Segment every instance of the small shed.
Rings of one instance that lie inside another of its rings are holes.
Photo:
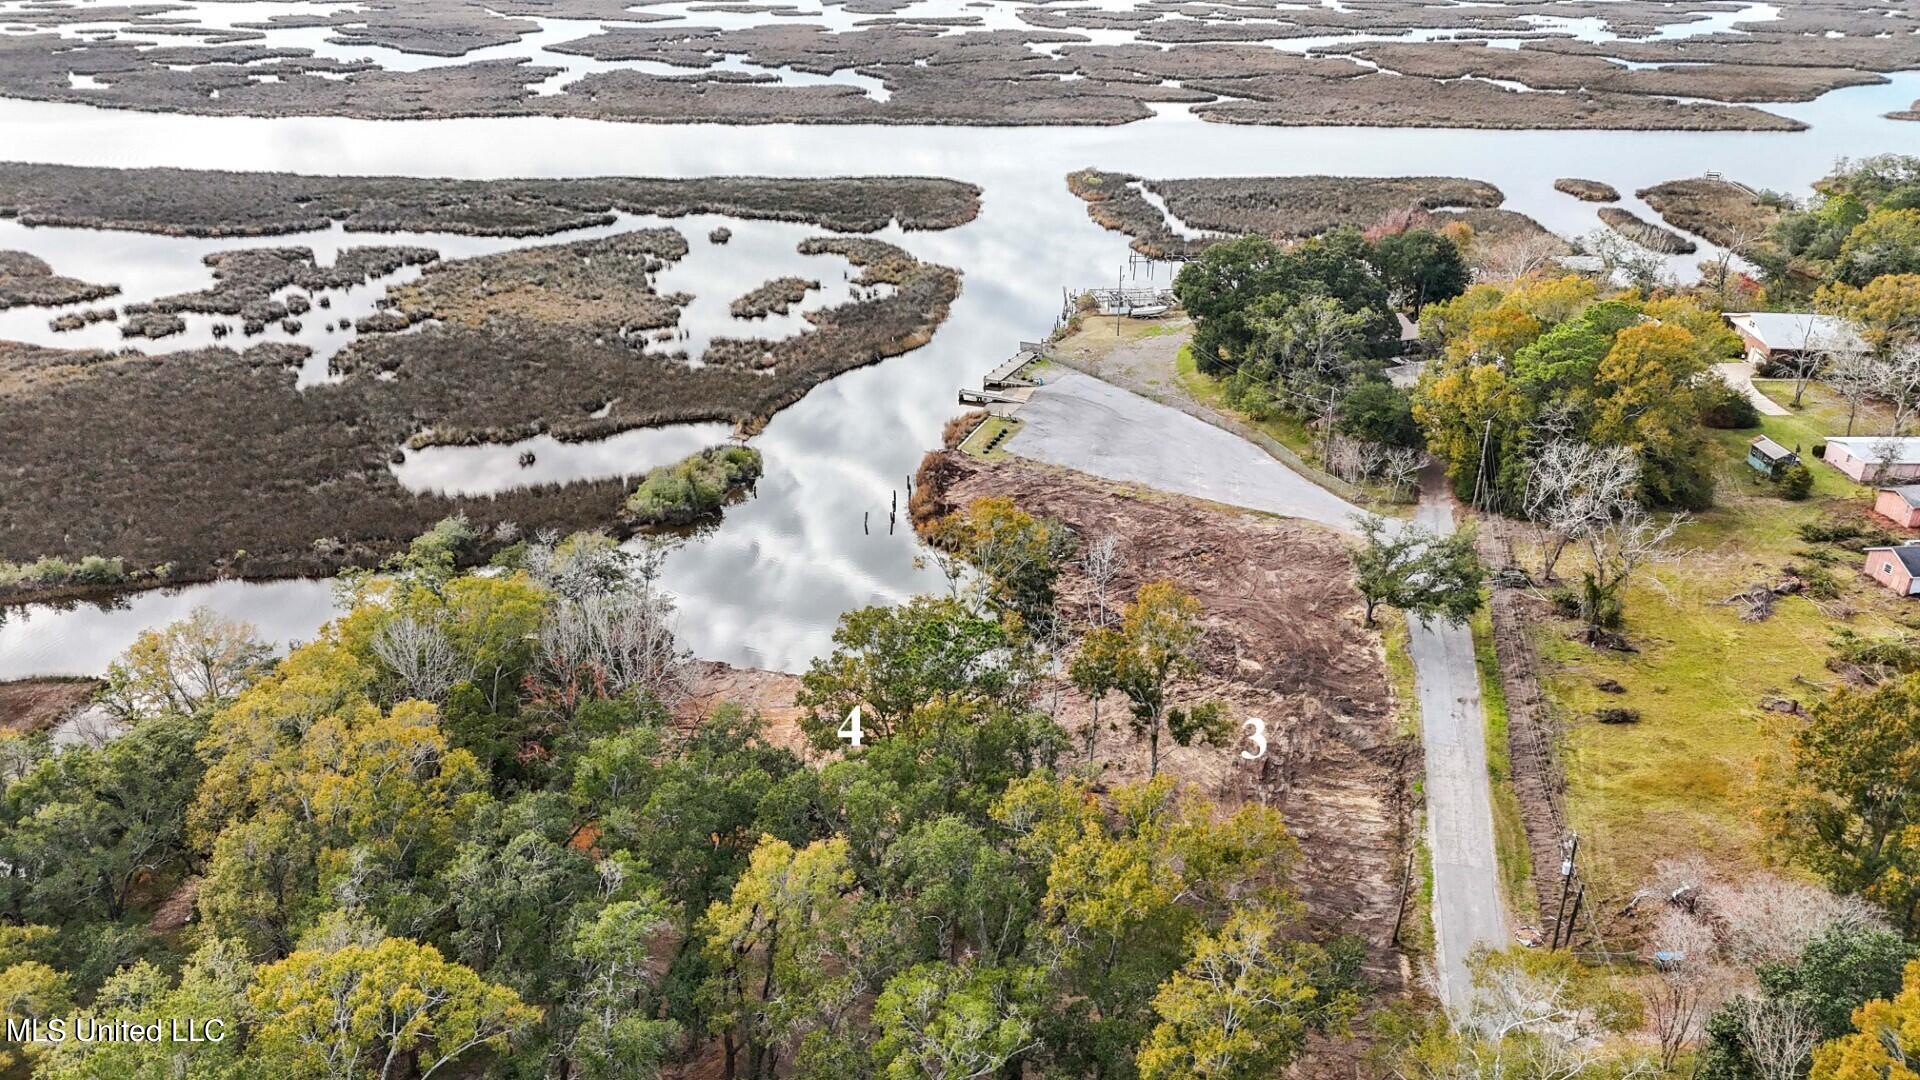
[[[1747,461],[1750,467],[1772,479],[1778,479],[1787,468],[1800,463],[1799,455],[1762,434],[1750,441]]]
[[[1920,484],[1880,488],[1876,498],[1873,512],[1904,528],[1920,528]]]
[[[1890,591],[1903,596],[1910,596],[1920,593],[1920,544],[1905,544],[1891,547],[1874,547],[1866,549],[1863,571]]]

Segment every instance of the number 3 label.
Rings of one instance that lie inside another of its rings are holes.
[[[1258,760],[1265,755],[1268,746],[1265,721],[1257,716],[1246,720],[1243,725],[1248,729],[1246,740],[1254,744],[1255,749],[1251,751],[1243,750],[1240,755],[1243,759]]]

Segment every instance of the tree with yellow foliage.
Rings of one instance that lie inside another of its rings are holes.
[[[1920,961],[1912,961],[1905,968],[1902,990],[1892,998],[1869,1001],[1854,1012],[1855,1032],[1829,1041],[1816,1048],[1809,1080],[1920,1080]]]
[[[247,997],[260,1021],[249,1050],[268,1080],[326,1077],[348,1080],[410,1076],[426,1080],[451,1064],[487,1053],[505,1053],[519,1035],[540,1021],[541,1010],[523,1003],[512,990],[486,982],[470,969],[446,960],[435,948],[395,937],[370,945],[349,945],[333,951],[303,950],[261,970]]]

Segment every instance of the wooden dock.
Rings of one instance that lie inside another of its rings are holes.
[[[1041,359],[1044,348],[1043,343],[1019,342],[1019,351],[986,374],[982,380],[982,388],[991,391],[1015,387],[1031,387],[1037,384],[1018,375],[1020,371]]]

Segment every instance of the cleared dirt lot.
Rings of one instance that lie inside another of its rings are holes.
[[[1225,701],[1234,717],[1261,716],[1270,729],[1269,753],[1258,763],[1239,758],[1243,745],[1170,749],[1162,755],[1162,770],[1228,802],[1262,801],[1283,811],[1307,855],[1299,882],[1319,926],[1362,934],[1374,948],[1381,972],[1398,969],[1386,961],[1407,833],[1408,768],[1414,743],[1402,736],[1378,638],[1362,626],[1345,542],[1326,528],[1122,485],[1068,470],[1016,459],[986,462],[948,451],[930,455],[920,474],[941,513],[986,496],[1005,496],[1029,512],[1068,524],[1083,541],[1113,534],[1126,555],[1126,567],[1111,587],[1111,596],[1129,597],[1148,580],[1169,579],[1201,600],[1208,628],[1202,685],[1195,692]],[[1109,782],[1144,778],[1148,764],[1145,742],[1106,725],[1125,714],[1116,696],[1104,704],[1097,753]],[[1063,610],[1084,620],[1092,590],[1077,566],[1070,566],[1060,582]],[[1069,731],[1080,731],[1091,719],[1091,704],[1063,687],[1057,713]]]

